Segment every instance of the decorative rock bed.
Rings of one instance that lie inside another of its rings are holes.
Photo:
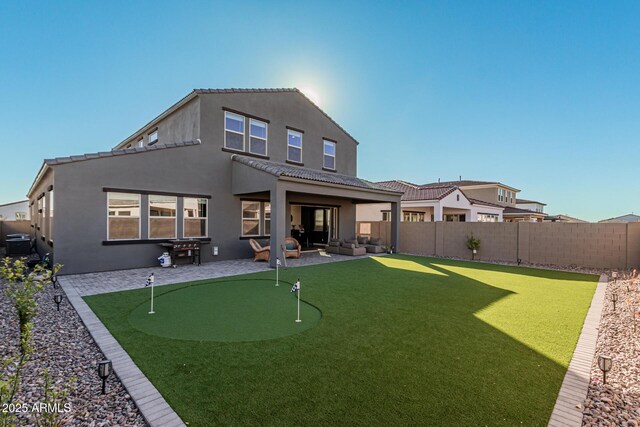
[[[70,411],[65,414],[63,425],[80,426],[145,426],[146,424],[132,400],[116,376],[112,374],[107,381],[107,394],[101,395],[101,380],[97,374],[97,363],[103,356],[75,311],[65,298],[60,305],[60,312],[55,309],[54,292],[64,293],[61,289],[54,290],[51,283],[37,296],[38,306],[38,313],[34,321],[32,345],[34,350],[21,375],[21,386],[16,400],[20,403],[26,403],[28,408],[43,402],[44,384],[43,370],[48,368],[52,380],[59,388],[68,383],[69,395],[61,404],[70,403]],[[0,360],[4,360],[16,352],[18,345],[18,326],[15,312],[5,294],[6,284],[0,281]],[[35,425],[35,416],[32,411],[17,413],[20,425]]]
[[[640,309],[640,280],[620,280],[608,282],[600,326],[595,355],[591,370],[591,380],[583,411],[583,426],[640,426],[640,343],[637,339],[640,335],[640,318],[633,314]],[[597,362],[598,355],[607,355],[613,358],[612,370],[607,373],[607,384],[603,384],[603,377]],[[618,297],[615,309],[610,297],[616,293]]]

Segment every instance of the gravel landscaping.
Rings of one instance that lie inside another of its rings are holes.
[[[638,342],[640,331],[640,320],[637,316],[640,305],[640,279],[626,279],[608,282],[600,325],[596,351],[591,370],[591,379],[587,398],[584,403],[583,418],[583,426],[640,426],[640,346]],[[607,373],[607,384],[603,384],[603,377],[597,362],[600,354],[610,356],[613,360],[612,370]],[[611,300],[612,294],[617,294],[618,299],[615,308]],[[627,278],[631,274],[626,272]]]
[[[75,311],[65,298],[57,311],[53,298],[56,291],[62,293],[61,289],[54,290],[52,285],[48,284],[38,296],[38,313],[34,321],[33,338],[32,343],[34,350],[23,372],[20,391],[17,397],[18,403],[26,403],[30,408],[34,404],[43,402],[43,369],[48,368],[53,381],[60,386],[69,385],[70,393],[63,403],[70,403],[71,409],[65,416],[63,425],[80,426],[146,426],[145,422],[131,399],[116,376],[112,374],[107,382],[107,394],[100,395],[101,381],[97,374],[97,363],[103,356]],[[18,344],[18,326],[14,309],[7,300],[5,293],[6,284],[0,281],[0,360],[4,360],[16,351]],[[35,418],[32,411],[18,413],[19,425],[35,425]]]

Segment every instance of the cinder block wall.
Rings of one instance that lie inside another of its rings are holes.
[[[464,258],[471,258],[470,252],[466,247],[466,238],[472,234],[481,240],[481,247],[476,256],[478,260],[515,262],[519,259],[526,263],[603,268],[625,268],[640,267],[640,223],[622,224],[530,223],[474,223],[434,222],[416,223],[402,222],[400,229],[400,252],[428,256],[448,256]],[[389,241],[390,222],[362,222],[370,225],[371,237],[381,237],[385,243]]]

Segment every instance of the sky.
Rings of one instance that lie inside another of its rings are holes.
[[[0,9],[0,204],[24,198],[44,158],[108,150],[195,88],[296,87],[316,93],[320,106],[358,140],[358,176],[374,181],[400,179],[416,183],[463,179],[498,181],[522,190],[518,197],[546,202],[546,212],[596,220],[640,211],[640,2],[476,1],[333,2],[256,2],[2,1]]]

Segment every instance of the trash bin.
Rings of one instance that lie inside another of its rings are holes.
[[[160,260],[160,265],[164,268],[171,267],[172,263],[171,262],[171,257],[168,252],[164,252],[163,255],[158,258],[159,262]]]

